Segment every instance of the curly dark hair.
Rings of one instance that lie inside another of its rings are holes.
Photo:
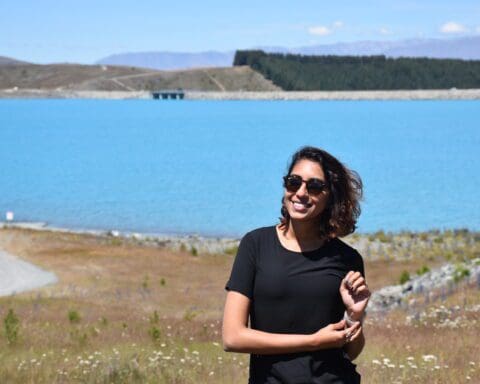
[[[318,148],[309,146],[304,146],[294,153],[288,167],[288,176],[297,162],[305,159],[318,163],[322,168],[326,178],[327,185],[329,192],[329,200],[324,210],[321,214],[319,222],[319,227],[320,235],[332,238],[345,236],[355,231],[356,227],[356,223],[361,211],[359,203],[363,195],[363,185],[360,177],[356,172],[349,169],[337,159],[327,152]],[[289,221],[289,215],[282,198],[281,219],[281,224],[288,227]]]

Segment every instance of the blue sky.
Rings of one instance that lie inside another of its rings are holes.
[[[209,50],[219,50],[223,51],[263,46],[298,47],[319,44],[365,40],[398,40],[408,38],[446,38],[480,34],[480,0],[454,0],[392,1],[388,0],[336,1],[249,0],[228,2],[214,0],[192,1],[151,1],[95,0],[72,1],[30,0],[0,0],[0,56],[8,56],[37,63],[60,62],[91,63],[107,55],[124,52],[159,51],[194,52]]]

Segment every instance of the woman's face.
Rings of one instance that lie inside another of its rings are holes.
[[[316,162],[304,159],[297,162],[291,171],[290,175],[299,175],[303,181],[299,189],[295,191],[290,191],[285,188],[284,197],[284,203],[291,220],[297,220],[306,221],[316,219],[323,211],[327,205],[329,194],[328,190],[326,189],[319,193],[313,193],[308,191],[306,182],[311,179],[318,179],[326,183],[325,175],[321,166]]]

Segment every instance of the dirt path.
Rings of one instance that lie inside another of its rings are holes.
[[[54,273],[46,271],[17,257],[0,250],[0,296],[6,296],[41,287],[45,285],[56,283],[58,279]]]
[[[206,70],[203,70],[203,71],[208,78],[217,85],[221,92],[222,91],[226,91],[225,87]]]
[[[135,89],[132,89],[134,88],[128,86],[122,82],[117,79],[119,78],[111,78],[110,80],[117,84],[118,85],[129,91],[135,91]]]

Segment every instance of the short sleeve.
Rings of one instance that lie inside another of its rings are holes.
[[[239,292],[252,300],[253,294],[253,290],[255,278],[255,245],[250,233],[244,236],[240,242],[238,250],[232,269],[230,277],[225,287],[226,290]]]
[[[365,275],[364,262],[362,257],[356,250],[356,257],[357,255],[356,262],[356,270],[360,272],[363,277],[366,278]]]

